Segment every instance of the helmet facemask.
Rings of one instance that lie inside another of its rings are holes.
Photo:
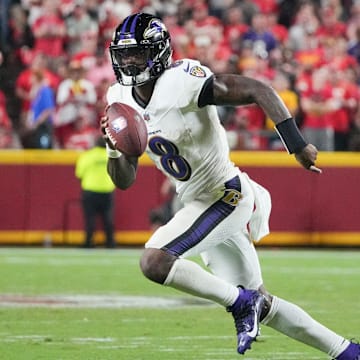
[[[153,61],[149,60],[150,49],[136,46],[130,47],[112,46],[110,49],[111,56],[113,65],[116,69],[120,76],[116,75],[121,84],[126,85],[138,85],[147,82],[150,78],[150,69]]]

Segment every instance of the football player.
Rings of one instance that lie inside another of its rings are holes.
[[[298,162],[305,168],[316,173],[322,172],[315,164],[318,149],[304,140],[288,110],[274,90],[261,82],[239,75],[218,75],[197,61],[189,59],[173,62],[169,33],[162,21],[151,14],[137,13],[127,17],[116,29],[110,47],[110,52],[113,68],[118,82],[110,87],[107,94],[108,105],[114,102],[126,103],[141,113],[146,121],[149,137],[146,151],[155,164],[174,184],[183,206],[168,223],[156,230],[146,244],[140,263],[143,274],[150,280],[223,305],[233,316],[237,333],[237,351],[243,355],[259,334],[259,323],[269,326],[297,340],[314,347],[338,360],[360,360],[360,345],[347,340],[319,323],[297,306],[267,292],[264,286],[258,257],[253,243],[268,233],[268,221],[271,205],[270,196],[266,189],[253,181],[229,160],[229,150],[224,129],[221,125],[216,110],[216,105],[230,105],[235,106],[254,103],[260,106],[274,122],[276,129],[288,152],[295,155]],[[100,125],[108,144],[108,171],[115,185],[121,189],[126,189],[134,183],[139,159],[121,154],[104,134],[109,120],[104,115]],[[200,254],[210,272],[186,258]]]

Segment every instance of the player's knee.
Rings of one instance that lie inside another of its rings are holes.
[[[147,248],[144,252],[140,260],[140,267],[145,277],[146,277],[150,280],[160,284],[164,283],[173,264],[176,259],[176,257],[165,252],[165,251],[159,249]]]

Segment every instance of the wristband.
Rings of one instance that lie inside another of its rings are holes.
[[[106,151],[109,158],[114,158],[112,159],[120,158],[122,155],[123,154],[119,151],[115,149],[110,148],[110,147],[106,142]]]
[[[278,134],[288,153],[291,154],[300,152],[307,144],[299,130],[293,118],[289,118],[275,125],[275,129]]]

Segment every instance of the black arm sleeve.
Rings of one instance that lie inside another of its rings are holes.
[[[207,105],[214,105],[214,94],[213,90],[214,76],[210,76],[205,82],[200,93],[198,101],[198,106],[201,108]]]
[[[307,143],[300,132],[298,128],[294,119],[293,118],[289,118],[277,124],[275,128],[289,154],[298,153],[304,148],[306,147]]]

